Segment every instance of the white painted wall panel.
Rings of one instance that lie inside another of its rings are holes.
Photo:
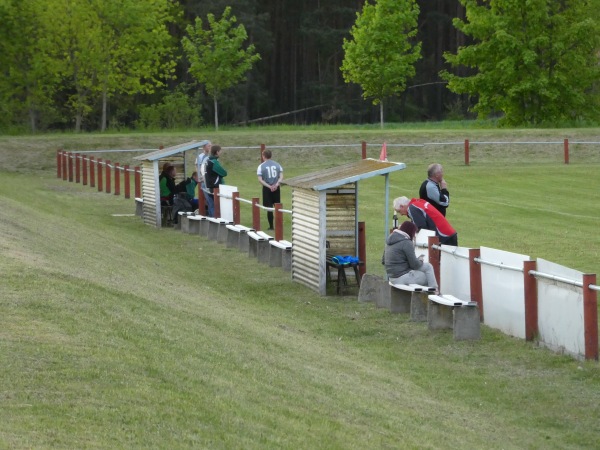
[[[538,322],[540,343],[556,351],[564,351],[575,356],[585,356],[584,316],[583,305],[583,289],[579,287],[561,282],[538,277],[537,281],[538,299]],[[537,259],[537,271],[546,274],[579,282],[583,280],[583,273],[542,259]]]
[[[522,271],[517,271],[496,267],[482,263],[481,267],[484,321],[486,325],[500,330],[506,334],[525,339],[525,332],[524,284]],[[511,267],[523,268],[523,261],[530,260],[529,256],[483,247],[481,247],[481,259],[486,262],[490,262]]]

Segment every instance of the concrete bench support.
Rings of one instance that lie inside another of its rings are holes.
[[[427,321],[428,300],[427,295],[435,291],[435,288],[414,284],[407,285],[403,284],[393,284],[390,282],[390,288],[392,289],[390,310],[397,313],[410,311],[410,321],[423,322]]]
[[[477,340],[481,338],[480,329],[480,317],[477,303],[469,301],[464,301],[450,295],[429,295],[428,328],[432,330],[453,328],[454,340]]]
[[[238,248],[242,251],[247,252],[248,246],[247,239],[248,241],[247,233],[250,231],[254,231],[254,229],[250,228],[240,225],[229,224],[226,225],[227,233],[227,237],[226,246],[229,248]],[[245,241],[243,248],[241,242]]]
[[[291,271],[291,259],[292,243],[283,240],[281,241],[269,240],[270,247],[269,254],[269,267],[280,267],[287,271]]]
[[[225,219],[209,218],[206,220],[209,222],[208,227],[208,238],[216,241],[222,243],[226,243],[227,239],[227,231],[226,225],[231,223]]]
[[[255,232],[248,232],[247,234],[249,243],[248,248],[248,256],[252,258],[258,258],[259,254],[259,244],[263,243],[269,245],[265,238],[259,235]]]
[[[388,290],[388,283],[382,277],[375,275],[366,273],[362,276],[358,296],[358,302],[371,302],[376,303],[380,302],[380,298],[384,295],[384,289]]]
[[[143,198],[140,198],[136,197],[135,200],[135,215],[140,216],[140,217],[143,216]]]

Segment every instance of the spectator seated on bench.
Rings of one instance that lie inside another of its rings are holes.
[[[461,300],[451,295],[429,295],[428,314],[428,327],[430,330],[441,329],[453,329],[454,338],[457,340],[473,340],[480,339],[480,315],[478,306],[476,302]]]
[[[392,284],[414,285],[414,284],[432,287],[437,291],[438,286],[432,264],[424,262],[424,255],[416,256],[415,251],[415,237],[417,232],[417,228],[415,224],[409,221],[405,221],[401,225],[399,229],[394,229],[391,234],[387,237],[382,261],[389,279]]]

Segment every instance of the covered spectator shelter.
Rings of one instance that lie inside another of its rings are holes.
[[[197,149],[206,141],[192,141],[152,152],[133,158],[141,161],[143,210],[142,217],[144,223],[160,228],[161,226],[161,209],[159,179],[160,174],[165,163],[169,163],[176,167],[177,174],[176,183],[188,177],[186,162],[186,152],[193,149]]]
[[[384,162],[371,159],[364,159],[359,161],[284,180],[283,184],[292,187],[292,279],[308,286],[322,295],[326,295],[326,267],[327,245],[332,254],[358,256],[358,181],[381,175],[385,176],[385,193],[382,208],[385,212],[385,237],[389,229],[388,217],[389,193],[389,174],[405,168],[405,163]]]

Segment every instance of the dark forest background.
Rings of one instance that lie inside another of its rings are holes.
[[[181,0],[185,23],[192,23],[198,16],[204,18],[209,12],[219,18],[226,6],[231,6],[233,13],[248,32],[249,38],[262,58],[248,74],[247,81],[225,92],[221,98],[219,115],[221,124],[264,123],[370,123],[379,121],[379,109],[361,97],[360,86],[343,82],[340,68],[343,59],[342,38],[349,38],[349,31],[364,3],[360,0],[219,0],[207,1]],[[467,98],[449,92],[438,74],[443,67],[449,69],[443,58],[444,51],[456,52],[457,47],[464,44],[464,35],[453,27],[452,18],[464,16],[464,9],[458,0],[420,0],[418,38],[422,43],[422,58],[417,64],[415,78],[409,81],[408,88],[401,97],[384,100],[387,122],[457,119],[466,117]],[[178,66],[177,79],[170,83],[169,89],[186,89],[189,96],[195,96],[202,105],[202,116],[206,124],[211,122],[213,108],[211,99],[202,94],[187,73],[187,63],[183,58]]]

